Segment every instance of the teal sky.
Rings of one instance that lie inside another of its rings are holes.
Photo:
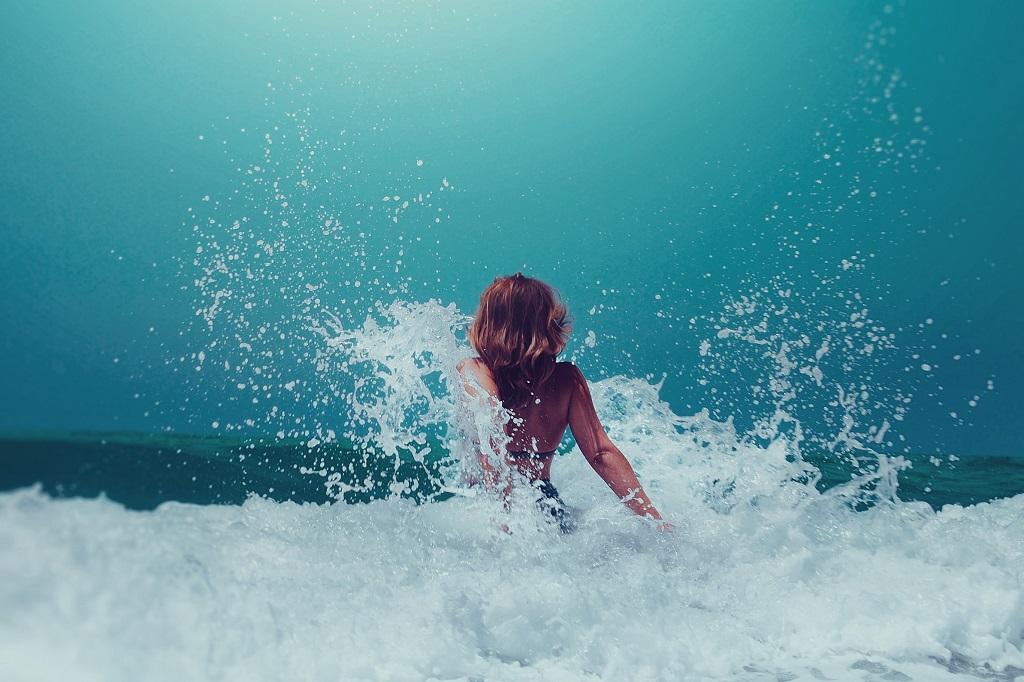
[[[1024,202],[1020,80],[1024,59],[1017,32],[1024,14],[1020,3],[908,2],[904,3],[806,2],[507,3],[137,3],[102,1],[93,3],[43,2],[9,7],[0,31],[0,183],[5,201],[0,223],[6,246],[0,254],[3,395],[1,430],[199,428],[174,416],[171,406],[196,398],[165,361],[194,347],[195,291],[191,288],[194,216],[268,205],[273,197],[240,192],[244,168],[261,162],[265,134],[305,120],[332,175],[320,199],[342,214],[363,215],[384,196],[452,186],[435,204],[444,220],[436,224],[422,212],[395,226],[373,219],[360,226],[370,259],[401,237],[409,243],[400,271],[410,298],[453,300],[467,312],[493,275],[521,269],[555,283],[573,308],[581,335],[594,330],[599,344],[580,353],[593,374],[668,375],[663,394],[681,414],[709,406],[722,416],[749,408],[736,402],[745,385],[723,373],[719,393],[700,383],[698,347],[708,330],[687,320],[717,316],[724,303],[780,276],[800,288],[859,251],[866,267],[831,285],[830,294],[864,293],[874,318],[896,331],[906,356],[935,368],[913,379],[916,395],[903,430],[913,450],[1020,455],[1012,424],[1024,398],[1021,216]],[[892,124],[861,106],[881,86],[864,86],[865,59],[875,54],[898,80],[891,97],[901,122]],[[866,150],[880,130],[904,145],[919,137],[928,143],[922,159],[884,166]],[[368,264],[330,253],[333,292]],[[893,364],[869,377],[882,384],[906,381],[906,357],[893,355]],[[278,163],[301,164],[302,143],[277,137]],[[873,21],[883,21],[885,45],[864,46]],[[821,140],[837,134],[842,151],[823,161]],[[853,178],[864,193],[846,200]],[[387,285],[366,294],[384,298]]]

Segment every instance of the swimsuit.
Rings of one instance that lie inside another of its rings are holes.
[[[564,504],[556,488],[549,479],[536,479],[530,483],[540,494],[536,501],[538,509],[548,517],[550,521],[557,524],[562,533],[567,534],[575,531],[576,523],[572,518],[569,508]],[[508,451],[508,457],[513,460],[542,459],[553,455],[557,451],[553,450],[545,453],[536,453],[528,451]]]
[[[542,459],[555,454],[556,450],[552,450],[548,452],[540,453],[531,452],[526,450],[520,451],[509,451],[508,456],[512,459],[516,460],[531,459]]]
[[[561,499],[557,490],[549,479],[538,479],[532,483],[537,488],[541,495],[536,502],[538,509],[543,513],[550,516],[550,521],[557,524],[560,530],[564,534],[572,533],[576,527],[576,523],[572,517],[571,511]]]

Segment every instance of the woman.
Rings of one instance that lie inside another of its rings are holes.
[[[499,405],[507,411],[501,419],[509,417],[501,426],[508,443],[493,443],[502,454],[509,471],[515,471],[539,490],[538,505],[557,521],[564,533],[573,529],[557,491],[550,481],[550,464],[568,426],[588,463],[633,513],[661,521],[661,516],[646,494],[629,462],[607,435],[595,411],[588,385],[580,370],[570,362],[556,362],[556,357],[564,348],[570,329],[567,311],[551,287],[541,281],[518,274],[497,278],[481,295],[479,308],[469,332],[469,340],[479,357],[463,361],[459,366],[468,395],[479,399],[482,388],[494,415],[502,414]],[[503,475],[482,450],[479,459],[485,483],[494,488],[505,477],[504,495],[509,495],[513,477]]]

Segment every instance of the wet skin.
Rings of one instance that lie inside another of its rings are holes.
[[[607,434],[596,412],[587,382],[578,368],[571,363],[559,362],[550,377],[537,390],[533,398],[524,405],[512,409],[513,419],[504,426],[509,439],[508,450],[536,453],[551,452],[559,446],[567,428],[569,428],[581,452],[595,471],[636,514],[661,519],[660,515],[648,498],[628,461]],[[542,457],[505,457],[507,464],[531,481],[549,479],[553,455]],[[481,360],[474,358],[461,363],[459,369],[465,375],[472,376],[476,383],[496,400],[497,386],[492,373]],[[477,394],[467,383],[467,390],[472,396]]]

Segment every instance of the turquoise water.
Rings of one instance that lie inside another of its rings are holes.
[[[830,275],[859,251],[866,270],[825,286],[827,295],[861,292],[878,322],[899,333],[897,344],[937,369],[924,377],[911,357],[888,357],[871,379],[886,386],[912,381],[917,396],[901,428],[914,452],[1018,456],[1017,437],[1007,426],[1021,401],[1020,214],[1019,94],[1012,84],[1024,66],[1013,29],[1021,17],[1018,3],[991,3],[983,13],[960,3],[856,3],[796,3],[779,8],[750,3],[652,3],[641,14],[624,5],[551,9],[539,3],[512,7],[229,4],[143,7],[121,2],[36,4],[11,8],[3,29],[3,229],[8,243],[2,262],[5,394],[0,429],[207,430],[206,408],[185,419],[173,408],[194,395],[164,361],[196,347],[195,335],[178,335],[196,309],[188,259],[196,245],[187,208],[213,213],[202,197],[224,201],[240,187],[240,169],[261,162],[266,132],[305,120],[321,149],[334,209],[354,215],[388,193],[438,186],[446,176],[457,190],[443,196],[443,223],[417,234],[411,219],[397,231],[422,240],[403,257],[402,272],[411,299],[441,298],[471,312],[477,294],[494,274],[522,268],[560,287],[585,331],[592,328],[600,340],[589,363],[594,374],[667,375],[664,394],[682,412],[708,407],[740,418],[750,405],[713,395],[696,381],[713,376],[721,391],[730,378],[701,371],[696,351],[707,330],[687,323],[781,276],[809,294],[815,270]],[[351,270],[368,266],[323,246],[319,272],[339,299]],[[876,136],[904,150],[913,138],[927,141],[920,159],[884,164],[869,150]],[[893,124],[882,105],[863,111],[895,74]],[[396,235],[377,223],[364,237],[375,255]],[[302,144],[278,141],[278,164],[292,167]],[[842,137],[838,169],[821,159],[829,136]],[[882,85],[863,83],[871,58],[880,60]],[[872,21],[893,32],[867,47]],[[258,190],[249,204],[270,201],[268,190]]]
[[[422,463],[406,459],[395,472],[392,458],[382,451],[368,453],[342,444],[332,444],[313,455],[303,442],[254,442],[235,438],[98,433],[56,435],[27,433],[10,435],[0,440],[0,491],[40,485],[47,494],[57,497],[92,497],[103,495],[132,509],[150,510],[169,500],[197,504],[241,504],[251,495],[279,501],[326,503],[333,501],[318,472],[321,466],[330,471],[341,471],[351,488],[342,498],[348,503],[361,503],[390,497],[395,481],[404,486],[400,495],[421,503],[444,501],[452,496],[444,487],[445,466],[451,460],[442,443],[433,444],[434,455]],[[977,458],[969,458],[952,466],[912,468],[901,477],[900,496],[905,501],[922,500],[937,509],[947,504],[968,505],[994,498],[1014,496],[1024,489],[1024,465],[1016,458]],[[824,473],[818,487],[825,490],[849,480],[847,469],[823,457],[815,463]],[[358,463],[352,470],[344,466],[350,462]],[[317,469],[313,476],[303,469]]]
[[[894,2],[398,3],[98,3],[39,2],[7,7],[0,31],[1,286],[0,535],[0,655],[17,679],[691,680],[1014,679],[1024,671],[1024,462],[1014,423],[1024,395],[1019,223],[1024,208],[1018,3]],[[478,293],[495,276],[519,270],[550,282],[563,294],[576,324],[566,355],[588,375],[601,417],[676,530],[668,536],[625,514],[566,438],[552,476],[580,524],[572,537],[552,535],[521,490],[504,506],[464,484],[472,422],[451,388]]]

